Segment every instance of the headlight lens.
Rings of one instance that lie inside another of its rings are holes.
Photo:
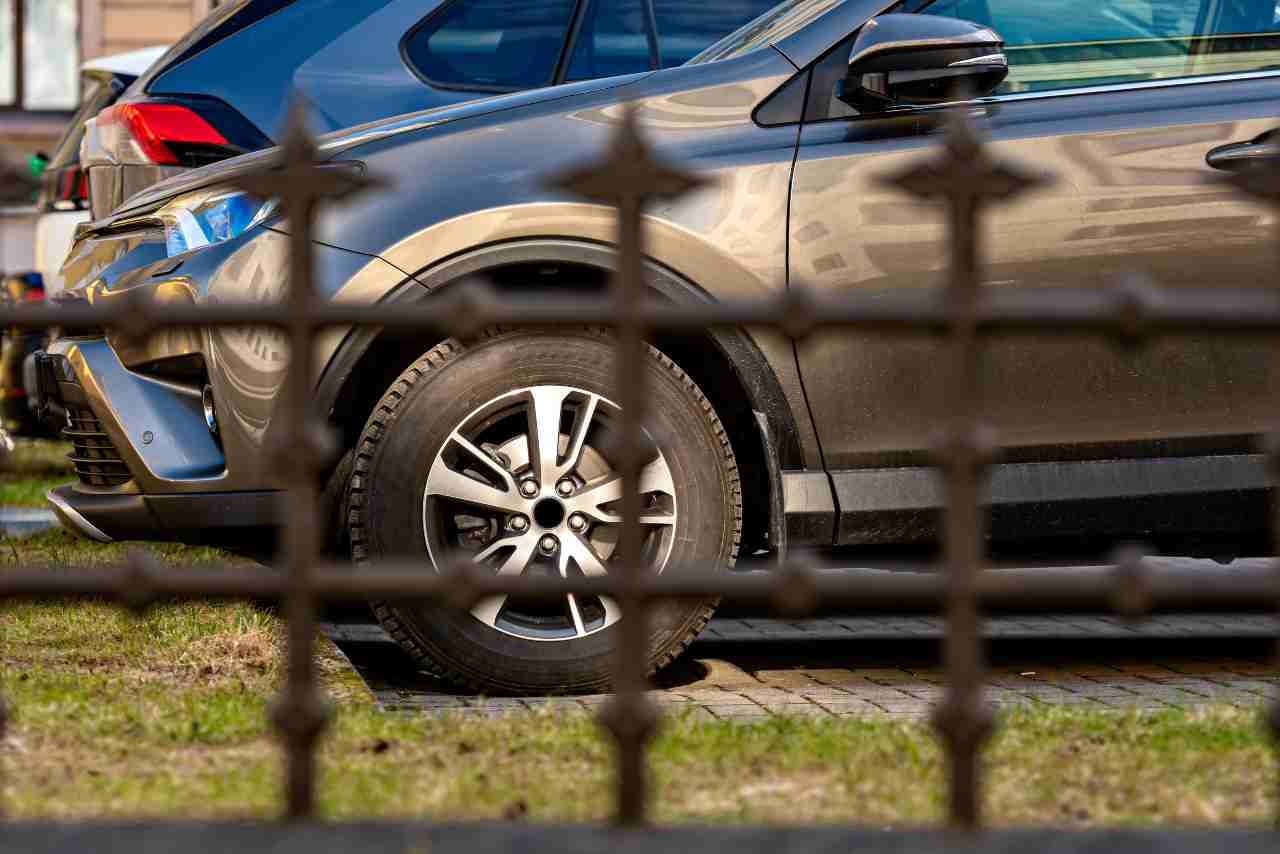
[[[232,240],[270,217],[279,207],[276,199],[264,200],[240,191],[213,190],[181,197],[159,210],[158,215],[164,227],[167,255],[171,257],[200,248]]]

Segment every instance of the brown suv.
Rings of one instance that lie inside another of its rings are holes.
[[[988,288],[1098,287],[1116,272],[1146,274],[1162,282],[1274,286],[1266,212],[1204,179],[1277,151],[1272,135],[1280,123],[1279,33],[1274,0],[1099,0],[1082,9],[1076,0],[910,0],[891,11],[871,0],[791,0],[679,67],[510,95],[370,124],[323,140],[323,156],[396,181],[396,188],[347,203],[323,217],[315,249],[322,290],[336,303],[414,303],[482,274],[506,293],[533,286],[597,292],[613,268],[614,213],[548,188],[542,177],[598,157],[627,106],[660,152],[711,179],[706,190],[648,211],[648,280],[654,298],[679,303],[776,295],[798,281],[830,293],[913,290],[937,284],[946,266],[940,209],[908,200],[877,181],[935,144],[945,102],[973,92],[970,109],[1003,154],[1051,168],[1059,180],[988,220]],[[423,340],[359,329],[325,339],[315,397],[343,439],[346,455],[331,477],[335,542],[360,565],[393,555],[417,557],[426,571],[460,553],[498,573],[609,573],[617,535],[619,483],[608,437],[616,422],[610,336],[597,331],[492,331],[471,340]],[[652,340],[647,369],[654,402],[644,478],[646,554],[654,570],[733,561],[761,549],[927,538],[940,498],[928,455],[938,421],[938,343],[828,333],[799,343],[754,329],[724,329]],[[1159,524],[1184,525],[1170,499],[1195,507],[1197,521],[1267,482],[1252,440],[1271,423],[1276,380],[1259,345],[1204,336],[1120,356],[1100,341],[995,342],[986,354],[984,404],[1008,449],[989,486],[995,514],[1030,535],[1082,531],[1142,533]],[[207,536],[271,523],[275,501],[255,453],[273,432],[285,350],[270,331],[249,329],[157,337],[147,344],[90,332],[54,342],[43,365],[40,396],[69,417],[82,479],[50,494],[66,521],[95,538]],[[199,303],[277,300],[288,282],[288,222],[272,203],[227,188],[227,177],[262,161],[252,155],[159,185],[86,233],[74,253],[83,297],[97,303],[128,293]],[[552,608],[499,597],[463,615],[375,602],[381,621],[426,667],[465,684],[503,692],[600,689],[620,614],[610,599],[567,600]],[[651,661],[657,668],[681,651],[711,615],[712,601],[667,605],[653,627]]]

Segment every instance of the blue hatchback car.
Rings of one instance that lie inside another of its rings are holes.
[[[383,118],[492,95],[677,66],[774,5],[777,0],[235,0],[215,10],[132,85],[121,99],[91,123],[85,146],[95,218],[105,216],[129,196],[174,173],[273,145],[294,92],[306,99],[316,131],[331,131]]]

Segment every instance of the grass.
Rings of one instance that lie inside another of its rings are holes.
[[[261,817],[279,812],[281,761],[267,722],[267,710],[281,678],[283,625],[273,611],[249,604],[166,604],[138,618],[95,601],[11,605],[0,613],[4,687],[14,718],[1,752],[5,808],[18,817]],[[1262,822],[1270,815],[1274,781],[1272,749],[1254,710],[1227,707],[1151,712],[1102,712],[1041,705],[1008,712],[987,752],[987,814],[995,825],[1043,823],[1068,826]],[[327,818],[400,817],[585,821],[607,816],[611,790],[611,750],[590,717],[547,710],[494,719],[422,717],[379,710],[334,647],[319,639],[315,648],[325,688],[335,700],[336,717],[321,750],[320,806]],[[678,716],[668,718],[651,752],[655,817],[662,822],[847,822],[884,827],[937,823],[945,811],[945,763],[925,725],[882,719],[774,719],[762,722],[709,722]],[[90,563],[117,559],[123,547],[84,543],[51,531],[0,549],[0,573],[15,560]],[[156,552],[176,573],[189,563],[228,558],[213,550],[170,546]],[[254,571],[254,565],[240,561],[229,571]]]
[[[45,493],[51,488],[74,480],[74,471],[66,456],[71,446],[67,443],[49,440],[25,440],[19,440],[14,451],[5,457],[0,468],[0,506],[45,506]]]

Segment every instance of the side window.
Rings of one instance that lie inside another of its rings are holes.
[[[718,0],[714,3],[703,0],[653,0],[663,67],[680,66],[715,42],[763,14],[777,4],[777,0]]]
[[[551,84],[569,27],[575,4],[574,0],[541,0],[533,4],[526,0],[455,0],[410,34],[404,45],[406,58],[424,79],[436,85],[493,90],[527,89]]]
[[[1030,92],[1078,87],[1280,68],[1280,4],[1273,0],[1017,0],[935,0],[922,13],[956,17],[991,26],[1004,37],[1011,71],[999,93]]]
[[[647,0],[591,0],[568,69],[567,79],[573,81],[641,72],[652,69],[649,39]],[[775,6],[777,0],[651,0],[662,68],[669,68],[683,64],[714,43]]]
[[[648,71],[652,68],[646,5],[642,0],[593,0],[588,8],[575,44],[566,79],[572,81],[602,78]]]

